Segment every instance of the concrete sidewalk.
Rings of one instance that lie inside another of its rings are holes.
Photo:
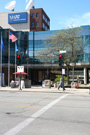
[[[40,86],[32,86],[31,88],[27,88],[20,90],[18,89],[20,88],[3,87],[0,87],[0,91],[13,91],[11,92],[16,91],[29,92],[30,91],[31,92],[35,91],[33,92],[37,91],[35,92],[54,92],[52,93],[57,92],[55,93],[59,92],[57,93],[62,92],[67,93],[80,94],[89,94],[90,96],[89,91],[89,89],[82,89],[70,88],[66,88],[65,92],[64,90],[63,92],[62,87],[60,90],[56,90],[58,89],[53,87],[49,88],[43,88]]]

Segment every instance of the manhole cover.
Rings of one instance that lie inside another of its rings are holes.
[[[10,115],[12,113],[9,112],[5,113]]]

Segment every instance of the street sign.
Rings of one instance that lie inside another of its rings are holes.
[[[62,73],[64,76],[65,72],[65,69],[62,69]]]
[[[17,66],[17,72],[24,72],[24,66]]]
[[[62,50],[58,52],[61,54],[66,53],[66,50]]]

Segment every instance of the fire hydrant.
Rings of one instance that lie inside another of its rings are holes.
[[[79,88],[78,82],[76,85],[76,88]]]
[[[90,93],[90,85],[89,87],[89,95]]]

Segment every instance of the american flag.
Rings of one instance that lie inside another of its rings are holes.
[[[13,43],[14,42],[18,39],[17,38],[16,36],[14,36],[10,31],[9,33],[9,39],[11,39]]]

